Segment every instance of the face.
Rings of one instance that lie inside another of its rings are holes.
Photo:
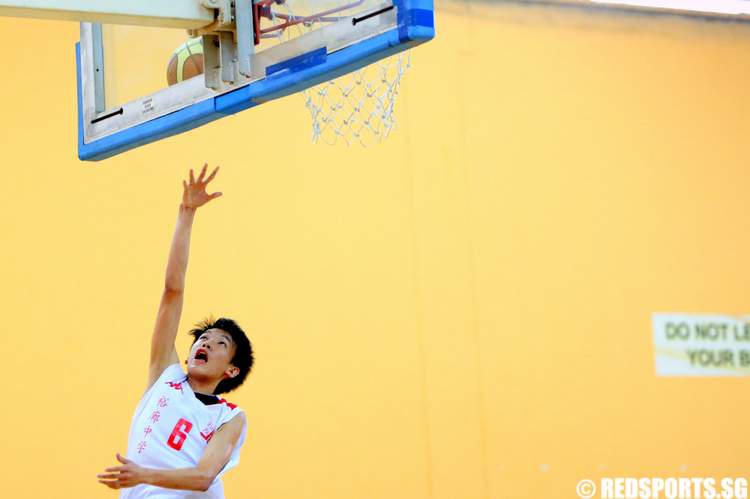
[[[238,375],[240,370],[230,363],[234,355],[236,347],[230,335],[223,330],[214,328],[204,332],[192,346],[187,361],[187,368],[190,375],[212,380],[220,380]]]

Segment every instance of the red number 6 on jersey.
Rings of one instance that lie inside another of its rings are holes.
[[[187,434],[193,428],[193,424],[187,420],[182,417],[177,423],[174,428],[168,440],[167,444],[172,448],[178,451],[181,450],[184,443],[187,438]]]

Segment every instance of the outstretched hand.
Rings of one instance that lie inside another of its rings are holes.
[[[218,165],[209,176],[204,180],[208,165],[204,164],[203,168],[197,180],[194,177],[193,169],[190,169],[189,184],[183,180],[183,199],[182,203],[184,207],[195,209],[205,204],[209,201],[222,195],[221,191],[210,194],[206,193],[206,188],[209,182],[213,180],[219,169]]]
[[[131,487],[145,482],[146,469],[125,458],[117,452],[116,457],[123,466],[110,467],[105,469],[106,473],[96,475],[99,482],[113,489],[117,489]]]

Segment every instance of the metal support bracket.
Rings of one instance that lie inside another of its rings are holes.
[[[235,15],[238,70],[241,75],[247,78],[251,77],[251,56],[255,46],[254,39],[254,20],[252,0],[235,0]]]
[[[214,34],[207,34],[202,36],[203,43],[204,63],[204,74],[205,86],[217,91],[221,89],[221,69],[220,46],[219,36]]]
[[[239,77],[237,59],[237,45],[234,40],[234,36],[232,32],[219,32],[221,68],[221,78],[223,82],[232,85],[239,81]]]
[[[255,31],[253,9],[254,0],[201,0],[202,5],[208,8],[215,9],[215,18],[214,22],[202,28],[189,31],[190,36],[202,36],[204,49],[204,72],[206,86],[214,90],[220,91],[229,86],[235,85],[252,76],[251,62],[255,44]]]

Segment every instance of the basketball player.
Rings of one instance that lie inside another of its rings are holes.
[[[137,407],[131,424],[126,457],[115,455],[121,465],[108,468],[98,476],[100,482],[113,489],[122,489],[120,499],[156,498],[160,499],[187,498],[219,499],[224,497],[221,475],[238,464],[240,448],[246,435],[246,420],[241,409],[216,395],[230,391],[242,384],[253,365],[252,345],[242,330],[232,319],[206,320],[192,329],[193,343],[186,361],[187,375],[181,369],[175,346],[175,341],[181,314],[192,224],[197,209],[222,193],[206,193],[206,186],[216,175],[218,167],[205,179],[206,164],[196,181],[191,168],[189,183],[183,182],[183,196],[167,265],[165,285],[152,338],[147,388]]]

